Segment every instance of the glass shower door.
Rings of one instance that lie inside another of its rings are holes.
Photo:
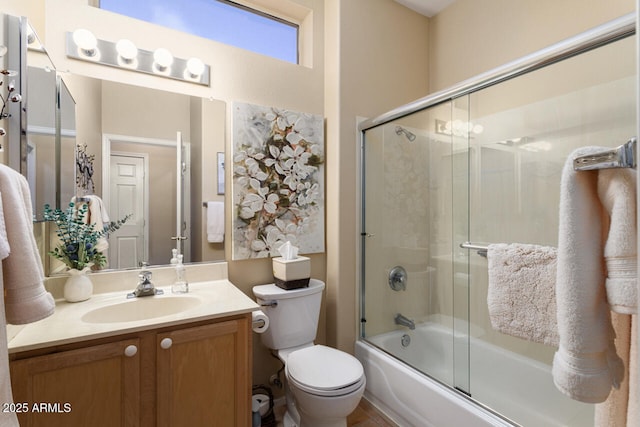
[[[466,192],[468,178],[467,143],[452,132],[452,124],[461,117],[468,118],[466,106],[457,101],[444,103],[365,131],[363,139],[363,160],[362,276],[363,284],[362,307],[362,334],[366,340],[424,373],[450,386],[465,389],[468,385],[468,303],[454,302],[468,292],[468,278],[465,251],[454,251],[453,244],[454,193],[457,198],[456,220],[467,225]],[[453,258],[462,256],[466,262],[454,264]],[[461,187],[465,194],[457,194]]]
[[[470,139],[469,239],[473,242],[490,243],[521,243],[557,247],[558,235],[561,172],[567,157],[576,148],[592,145],[614,147],[622,144],[636,133],[635,38],[628,38],[471,94],[469,100],[471,120],[483,126],[484,131]],[[555,389],[550,370],[556,348],[507,335],[492,329],[487,303],[488,283],[488,261],[469,250],[471,328],[481,332],[470,344],[470,392],[472,397],[516,422],[528,426],[593,426],[593,406],[571,400]],[[517,370],[505,368],[517,362]]]

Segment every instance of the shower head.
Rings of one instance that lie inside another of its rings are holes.
[[[397,135],[399,135],[404,134],[409,141],[412,142],[416,139],[416,135],[415,134],[400,126],[396,126],[395,131]]]

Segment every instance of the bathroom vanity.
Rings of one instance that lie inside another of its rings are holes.
[[[250,425],[250,406],[252,375],[251,328],[251,312],[259,307],[226,279],[192,284],[190,294],[176,295],[165,291],[165,295],[126,300],[125,294],[120,291],[93,296],[89,301],[74,304],[58,302],[54,316],[22,328],[9,339],[10,365],[14,404],[3,409],[17,412],[21,425],[28,426],[189,426],[237,426]]]

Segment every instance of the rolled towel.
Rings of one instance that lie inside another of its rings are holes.
[[[573,399],[589,403],[598,403],[607,399],[612,387],[618,387],[624,375],[624,366],[615,351],[613,330],[609,305],[606,299],[605,280],[603,221],[606,216],[597,194],[598,171],[583,171],[577,172],[573,170],[573,160],[576,156],[606,151],[601,147],[586,147],[574,151],[566,160],[561,177],[556,289],[557,317],[559,339],[559,348],[554,356],[552,372],[555,385],[562,392]]]
[[[610,218],[610,223],[604,252],[607,269],[606,287],[607,299],[612,311],[623,314],[637,314],[638,289],[637,278],[637,237],[636,214],[636,184],[637,172],[632,169],[603,169],[598,172],[598,195]]]
[[[556,317],[555,283],[557,255],[556,248],[545,246],[526,244],[502,244],[489,244],[487,253],[489,281],[487,302],[492,327],[496,330],[509,335],[552,346],[558,346],[558,337]]]

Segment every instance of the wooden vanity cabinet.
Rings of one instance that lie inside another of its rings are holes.
[[[128,420],[137,420],[140,416],[140,368],[138,352],[130,357],[125,354],[126,349],[139,348],[139,339],[129,339],[114,342],[18,360],[12,361],[10,367],[15,410],[22,427],[115,426],[138,425]]]
[[[117,426],[251,426],[251,315],[245,314],[237,316],[152,330],[94,341],[74,344],[34,353],[12,354],[10,364],[14,402],[17,410],[23,402],[28,409],[18,414],[21,427],[94,426],[112,427]]]
[[[249,404],[251,382],[249,365],[250,361],[247,345],[250,341],[250,317],[247,324],[247,319],[221,322],[213,324],[161,333],[157,335],[158,350],[157,357],[157,427],[187,426],[249,426],[251,410]]]

